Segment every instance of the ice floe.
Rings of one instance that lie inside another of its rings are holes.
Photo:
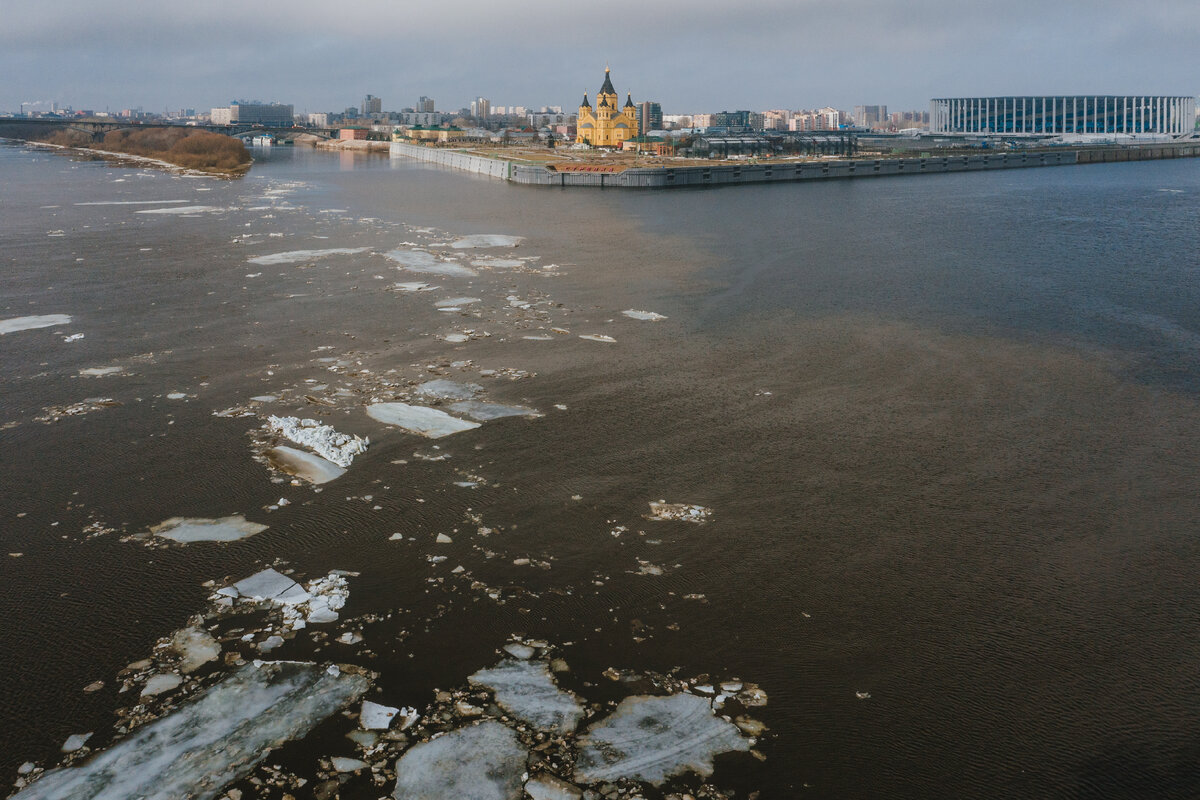
[[[487,248],[500,247],[515,247],[525,238],[520,236],[493,234],[475,234],[462,237],[450,243],[450,247],[457,249]]]
[[[108,367],[98,367],[79,369],[79,375],[85,377],[102,377],[123,372],[124,368],[120,366],[110,366]]]
[[[322,457],[289,447],[280,445],[269,449],[265,454],[271,466],[281,471],[314,484],[323,484],[343,476],[346,470]]]
[[[514,732],[499,722],[486,721],[477,725],[456,730],[412,747],[396,763],[397,782],[392,796],[398,800],[444,800],[448,798],[469,798],[473,800],[521,800],[527,753]]]
[[[524,786],[525,791],[532,800],[580,800],[584,793],[577,787],[561,779],[547,773],[541,773],[529,779]]]
[[[134,212],[140,214],[166,214],[177,215],[207,213],[223,211],[220,207],[205,205],[190,205],[188,206],[176,206],[142,210]]]
[[[11,318],[0,320],[0,335],[26,330],[65,325],[71,322],[71,316],[63,314],[52,314]]]
[[[401,282],[393,284],[393,289],[397,291],[406,292],[422,292],[435,290],[440,287],[422,282]]]
[[[312,580],[306,588],[273,569],[268,568],[217,591],[213,600],[225,598],[225,602],[265,604],[281,608],[283,618],[283,627],[288,630],[298,630],[306,627],[307,623],[321,624],[335,621],[349,594],[346,578],[336,573]]]
[[[317,420],[270,416],[265,426],[269,430],[295,443],[309,448],[325,459],[343,468],[350,466],[355,456],[366,451],[370,441],[362,437],[338,432],[333,427],[321,424]]]
[[[472,277],[478,275],[475,271],[458,263],[441,260],[433,254],[422,250],[411,250],[397,249],[385,253],[385,257],[397,263],[406,270],[422,273],[435,274],[454,277]]]
[[[453,297],[436,301],[434,305],[440,309],[446,309],[452,307],[459,307],[482,302],[480,298],[468,297]]]
[[[667,318],[666,316],[655,312],[643,311],[630,309],[622,312],[624,316],[637,320],[644,321],[659,321]]]
[[[586,783],[600,783],[624,778],[644,781],[658,787],[669,777],[691,771],[707,777],[713,773],[713,756],[727,752],[749,750],[750,745],[736,726],[714,715],[708,701],[694,695],[682,693],[669,696],[638,696],[625,698],[611,715],[589,726],[586,735],[579,740],[579,752],[574,775],[576,780]]]
[[[649,502],[650,512],[649,519],[660,520],[685,521],[700,524],[706,522],[711,518],[712,510],[699,505],[679,504],[667,503],[661,500],[657,502]]]
[[[416,394],[442,399],[457,400],[467,400],[483,392],[483,388],[480,384],[468,383],[461,383],[446,379],[435,379],[422,383],[416,387]]]
[[[518,259],[507,259],[487,257],[470,261],[473,266],[488,269],[512,269],[525,266],[525,262]]]
[[[80,765],[47,771],[40,779],[14,796],[20,800],[125,800],[136,797],[145,800],[209,800],[218,796],[226,786],[247,775],[272,749],[307,734],[318,723],[359,698],[370,686],[365,676],[308,663],[288,662],[256,662],[244,666],[171,714],[138,728],[128,737]]]
[[[477,672],[467,678],[471,684],[485,687],[492,690],[498,705],[516,717],[544,731],[564,735],[574,731],[585,713],[582,704],[572,695],[557,686],[545,662],[507,659],[494,667]]]
[[[183,204],[188,203],[188,200],[141,200],[139,201],[102,201],[80,202],[74,203],[75,206],[117,206],[140,205],[160,205]]]
[[[579,338],[587,340],[605,343],[615,343],[616,339],[610,336],[602,334],[580,334]]]
[[[399,708],[391,707],[369,701],[363,701],[359,717],[360,726],[367,730],[387,730],[391,725],[393,720],[400,710]]]
[[[455,412],[463,414],[478,421],[485,421],[514,416],[539,417],[544,416],[535,409],[522,406],[514,406],[471,400],[451,404],[450,409]]]
[[[358,248],[335,248],[289,251],[249,258],[248,263],[263,265],[278,265],[318,259],[335,255],[352,255],[364,252],[370,249],[366,247]]]
[[[172,691],[180,686],[183,681],[182,677],[173,673],[163,673],[153,675],[148,679],[140,694],[140,697],[150,697]]]
[[[394,402],[372,404],[366,407],[367,414],[377,421],[398,427],[431,438],[439,438],[463,431],[480,427],[480,423],[459,419],[436,409]]]
[[[179,670],[186,675],[195,671],[205,664],[216,660],[221,652],[221,645],[204,629],[197,627],[187,627],[179,630],[173,635],[169,645],[170,649],[180,656]]]
[[[225,542],[243,539],[267,529],[267,525],[249,522],[242,515],[233,515],[217,519],[173,517],[149,528],[151,534],[181,543],[187,543],[207,541],[216,542]]]

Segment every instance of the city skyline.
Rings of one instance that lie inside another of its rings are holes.
[[[498,104],[574,106],[583,91],[593,92],[607,63],[620,93],[661,103],[666,114],[742,109],[849,107],[869,103],[909,109],[927,108],[931,97],[956,95],[1197,93],[1195,40],[1200,34],[1200,6],[1181,0],[1164,0],[1149,7],[1076,0],[1045,8],[1023,0],[1005,5],[1003,20],[985,8],[961,8],[947,0],[928,0],[917,5],[890,0],[790,3],[772,0],[737,9],[722,4],[670,2],[649,7],[620,0],[600,10],[525,0],[499,7],[463,0],[452,17],[429,7],[400,8],[370,0],[356,6],[361,15],[329,15],[327,5],[299,0],[283,12],[217,0],[202,7],[147,6],[127,0],[114,0],[100,17],[76,0],[10,7],[0,38],[0,110],[16,111],[23,103],[100,109],[214,107],[241,96],[293,104],[297,112],[343,110],[368,92],[383,98],[384,108],[414,107],[420,95],[438,98],[438,110],[457,110],[481,95]]]

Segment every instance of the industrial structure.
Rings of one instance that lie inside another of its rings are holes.
[[[969,97],[933,99],[930,106],[930,134],[1035,134],[1050,135],[1089,134],[1137,134],[1184,135],[1194,131],[1196,115],[1196,98],[1186,96],[1132,96],[1087,95],[1083,96],[1037,96]]]
[[[597,104],[594,112],[585,93],[577,116],[577,143],[585,143],[597,147],[621,147],[623,142],[638,135],[637,110],[629,94],[623,108],[618,110],[618,97],[610,79],[610,70],[606,68],[604,81],[597,95]]]
[[[294,124],[293,105],[257,102],[235,101],[227,107],[219,107],[211,109],[211,122],[218,125],[255,124],[284,127],[290,127]]]

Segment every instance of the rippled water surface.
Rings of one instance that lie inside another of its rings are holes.
[[[517,187],[399,160],[285,149],[264,152],[242,181],[189,178],[7,145],[0,147],[0,319],[63,313],[71,322],[0,335],[0,681],[0,776],[27,760],[49,763],[68,734],[112,728],[116,673],[206,606],[206,581],[235,580],[279,560],[305,577],[351,569],[349,615],[393,615],[366,630],[368,652],[317,644],[314,657],[362,661],[397,704],[423,705],[434,687],[458,686],[516,631],[560,643],[578,681],[603,685],[606,666],[755,681],[769,693],[762,762],[741,754],[718,760],[716,785],[765,797],[1194,797],[1200,790],[1197,756],[1200,595],[1198,391],[1200,387],[1200,161],[1186,161],[671,192],[559,191]],[[362,410],[435,377],[482,384],[489,401],[538,409],[543,417],[506,417],[434,442],[382,426]],[[291,484],[254,458],[255,436],[269,414],[309,416],[372,441],[343,477],[320,488]],[[170,517],[241,514],[270,528],[238,543],[153,547],[127,539]],[[648,520],[649,502],[663,500],[712,508],[708,524]],[[454,249],[449,244],[472,233],[524,236],[518,247]],[[477,273],[421,271],[415,248]],[[655,323],[622,316],[630,308],[667,315]],[[396,292],[392,284],[421,282],[438,289]]]

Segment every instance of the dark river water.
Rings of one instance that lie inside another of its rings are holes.
[[[520,187],[389,158],[283,148],[263,152],[243,180],[197,179],[4,144],[0,149],[0,320],[61,313],[70,322],[0,335],[0,774],[11,781],[24,760],[53,764],[67,735],[112,728],[118,672],[205,608],[211,587],[279,562],[307,577],[351,569],[348,616],[376,614],[362,650],[329,644],[315,656],[369,665],[393,704],[418,705],[487,664],[513,632],[555,641],[581,684],[603,684],[606,667],[751,680],[768,692],[761,762],[743,754],[720,758],[712,782],[739,797],[922,798],[926,797],[1200,797],[1200,253],[1200,160],[665,192],[573,191]],[[538,408],[542,418],[504,418],[435,442],[379,425],[361,407],[437,376],[483,384],[490,400]],[[255,458],[253,436],[269,414],[307,416],[372,440],[342,478],[318,488],[290,483]],[[168,518],[234,515],[270,526],[239,543],[154,547],[128,538]],[[475,277],[402,271],[388,251],[444,245],[469,233],[524,236],[519,247],[459,251]],[[647,519],[656,500],[710,507],[707,525]],[[360,250],[281,263],[251,263],[259,255],[336,248]],[[624,317],[627,308],[666,315],[656,323]],[[430,292],[393,291],[396,282],[429,282]],[[475,297],[446,313],[436,301]],[[471,582],[502,588],[499,602]]]

